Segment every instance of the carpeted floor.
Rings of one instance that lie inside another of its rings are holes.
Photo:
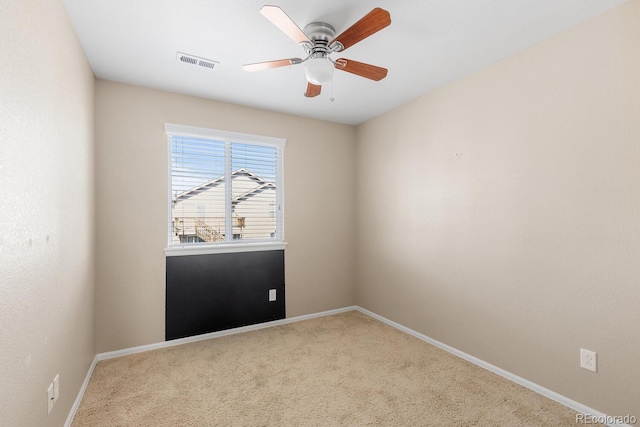
[[[549,426],[575,425],[575,412],[557,403],[358,312],[354,311],[305,321],[102,361],[98,363],[74,420],[73,427],[90,426],[376,426]]]

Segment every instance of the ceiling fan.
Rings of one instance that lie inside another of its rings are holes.
[[[291,58],[243,65],[243,69],[250,72],[305,63],[305,74],[308,82],[305,97],[314,97],[320,94],[322,85],[331,81],[334,69],[348,72],[377,81],[386,77],[388,69],[343,58],[334,60],[329,56],[335,52],[341,52],[373,34],[390,25],[391,21],[389,12],[380,8],[374,9],[346,30],[336,37],[334,28],[329,24],[322,22],[312,22],[305,27],[303,32],[279,6],[266,5],[261,8],[260,13],[268,19],[283,32],[302,47],[308,53],[306,58]]]

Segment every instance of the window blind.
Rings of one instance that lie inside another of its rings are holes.
[[[166,126],[169,144],[170,202],[170,227],[169,246],[202,244],[215,245],[229,243],[271,241],[283,241],[283,207],[282,198],[283,143],[274,143],[267,137],[260,137],[214,131],[194,132],[194,128],[176,129]]]

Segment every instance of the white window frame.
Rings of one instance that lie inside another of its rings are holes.
[[[167,187],[167,245],[165,252],[167,256],[177,256],[219,253],[262,251],[283,249],[287,246],[284,237],[284,155],[285,139],[279,138],[232,132],[169,123],[165,123],[165,131],[167,135],[167,152],[168,156],[167,163],[168,178]],[[176,136],[187,136],[218,141],[241,143],[274,147],[278,150],[278,158],[281,164],[277,165],[276,180],[276,239],[246,241],[240,243],[236,241],[211,243],[172,244],[172,233],[171,220],[172,214],[171,197],[171,137]]]

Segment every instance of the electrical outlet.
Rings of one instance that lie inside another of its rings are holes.
[[[580,367],[597,373],[597,353],[592,351],[581,348],[580,351]]]
[[[54,387],[54,403],[58,401],[60,389],[59,388],[59,374],[57,374],[54,379],[53,383]]]
[[[54,405],[54,386],[52,382],[47,389],[48,405],[48,413],[49,415]]]
[[[269,302],[276,301],[276,289],[270,289],[269,292]]]

